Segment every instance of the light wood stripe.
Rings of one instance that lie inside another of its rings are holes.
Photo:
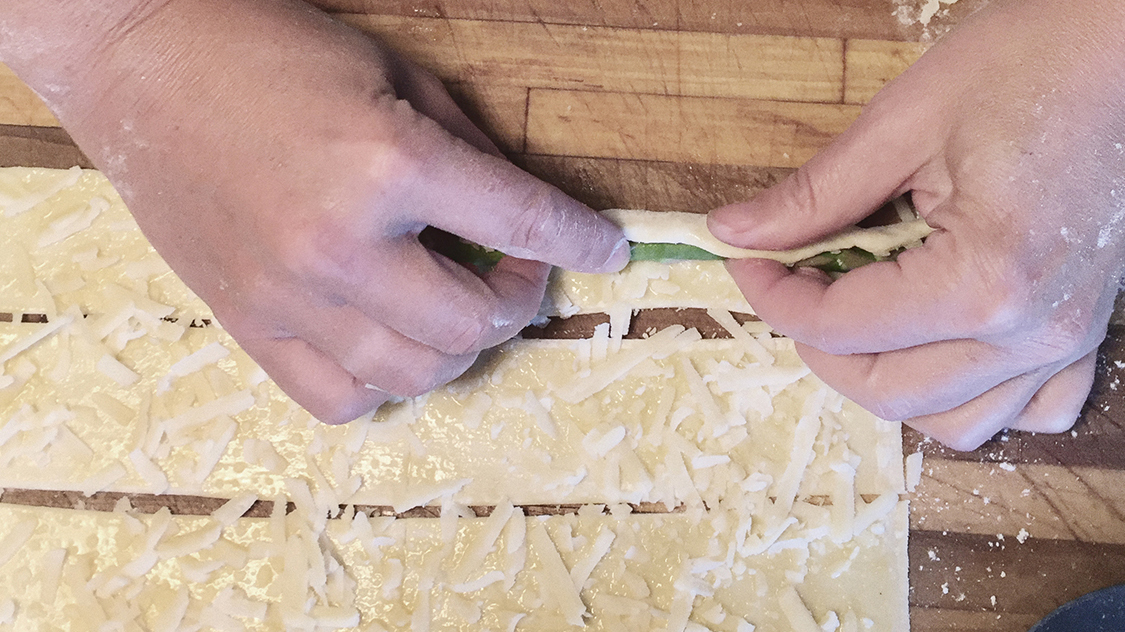
[[[636,159],[772,167],[796,167],[804,163],[846,128],[859,115],[859,107],[852,105],[800,103],[736,99],[689,98],[654,95],[532,89],[529,97],[527,151],[533,154]]]
[[[479,82],[467,81],[450,83],[447,87],[452,97],[465,114],[503,151],[509,153],[515,153],[524,151],[528,90],[523,86],[486,84]]]
[[[59,122],[47,107],[45,103],[7,66],[0,64],[0,125],[58,126]]]
[[[930,44],[907,42],[897,42],[873,40],[854,39],[846,41],[845,64],[845,80],[844,103],[861,104],[868,102],[885,84],[905,70],[919,58],[928,48]]]
[[[476,80],[496,84],[572,89],[576,88],[673,95],[732,97],[839,103],[843,97],[843,42],[838,39],[638,30],[562,25],[357,15],[345,15],[343,20],[377,35],[406,56],[418,62],[446,81]]]

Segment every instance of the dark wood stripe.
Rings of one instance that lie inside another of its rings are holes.
[[[903,425],[903,438],[904,452],[908,454],[921,451],[927,459],[936,458],[963,461],[984,462],[1018,462],[1020,458],[1020,433],[1008,431],[999,434],[974,451],[964,452],[951,449],[905,425]]]
[[[630,330],[624,337],[628,339],[642,339],[654,330],[658,330],[673,324],[680,324],[686,327],[698,329],[704,338],[730,338],[730,334],[701,308],[656,308],[635,311],[630,323]],[[595,326],[609,322],[609,317],[602,313],[576,315],[566,319],[552,318],[545,327],[529,326],[522,331],[523,337],[529,339],[580,339],[593,337]],[[46,314],[23,313],[20,319],[20,323],[41,324],[49,322]],[[749,314],[732,313],[738,323],[757,321],[757,317]],[[188,326],[195,328],[211,326],[211,319],[193,319]],[[0,322],[13,322],[15,316],[11,313],[0,313]],[[165,318],[170,322],[179,322],[174,318]]]
[[[35,490],[21,489],[6,489],[0,496],[0,503],[17,505],[100,511],[112,511],[121,498],[127,496],[133,508],[142,513],[151,514],[167,506],[174,515],[208,515],[223,505],[228,499],[189,495],[167,494],[163,495],[111,492],[99,492],[87,497],[80,491]],[[247,517],[268,517],[273,510],[273,501],[256,501],[245,515]]]
[[[1014,538],[931,531],[911,531],[909,546],[911,581],[911,605],[955,610],[1024,613],[1042,617],[1062,604],[1089,592],[1125,582],[1125,545],[1060,540],[1028,539],[1021,544]]]
[[[65,169],[76,165],[86,168],[94,168],[91,162],[62,128],[12,125],[0,125],[0,167],[33,167]]]
[[[630,327],[624,339],[639,339],[651,334],[655,330],[659,330],[673,324],[680,324],[688,328],[696,328],[705,339],[730,338],[730,334],[713,319],[706,314],[706,310],[697,308],[655,308],[635,311],[630,322]],[[529,327],[522,332],[523,338],[534,339],[582,339],[592,337],[597,325],[608,323],[609,319],[605,313],[575,315],[565,319],[552,319],[545,328]],[[736,321],[742,323],[759,320],[751,314],[733,313]]]
[[[659,211],[683,211],[704,212],[718,206],[748,199],[762,190],[779,182],[794,170],[785,168],[698,164],[635,160],[516,154],[509,156],[514,163],[593,208],[642,208]],[[62,128],[0,125],[0,167],[68,168],[77,165],[86,168],[96,168]]]
[[[45,324],[49,322],[48,314],[40,313],[21,313],[19,322],[25,324]],[[212,326],[212,320],[207,318],[194,318],[186,325],[191,328],[200,328]],[[15,315],[11,312],[0,312],[0,322],[7,322],[12,323],[15,319]],[[167,322],[178,323],[180,319],[173,317],[166,317],[162,319]],[[83,315],[84,319],[89,315]]]
[[[222,506],[228,499],[192,495],[172,494],[159,495],[115,492],[98,492],[88,497],[78,491],[9,489],[0,494],[0,503],[15,505],[108,512],[113,510],[122,497],[128,497],[132,508],[139,513],[152,514],[166,507],[175,515],[198,516],[209,515]],[[404,512],[396,512],[393,507],[381,505],[354,505],[355,511],[374,516],[404,518],[440,518],[442,508],[435,506],[416,507]],[[527,516],[546,516],[575,514],[586,505],[580,504],[528,504],[519,506]],[[663,503],[628,503],[631,513],[644,514],[683,513],[684,506],[673,507],[670,511]],[[270,500],[257,500],[242,517],[262,518],[271,516],[275,503]],[[469,508],[476,517],[488,517],[496,507],[489,505],[474,505]],[[603,504],[589,504],[599,508],[603,514],[610,515],[612,508]],[[346,505],[341,505],[332,517],[336,517],[346,509]],[[287,502],[287,513],[296,510],[293,502]]]
[[[520,154],[511,156],[514,163],[541,179],[554,185],[569,195],[595,209],[618,208],[633,208],[661,211],[705,212],[716,207],[749,199],[759,192],[779,182],[795,170],[787,168],[697,164],[638,160]]]
[[[549,516],[577,514],[585,506],[599,507],[602,515],[611,515],[612,507],[602,504],[524,504],[517,506],[528,516]],[[414,508],[404,512],[397,512],[390,506],[356,505],[354,510],[373,516],[404,518],[441,518],[441,508],[436,506],[426,506]],[[638,514],[666,514],[683,513],[684,506],[676,506],[669,511],[665,504],[646,502],[642,503],[627,503],[631,513]],[[472,505],[467,508],[477,517],[488,517],[495,510],[495,506],[487,505]]]

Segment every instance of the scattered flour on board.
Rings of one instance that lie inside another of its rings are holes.
[[[958,0],[893,0],[895,7],[893,14],[898,20],[900,25],[906,27],[919,24],[926,28],[923,33],[923,40],[931,39],[944,33],[949,27],[943,27],[940,32],[931,33],[929,27],[931,21],[935,16],[940,18],[947,16],[949,11],[948,6],[953,4]]]

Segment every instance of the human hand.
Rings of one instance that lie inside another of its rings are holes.
[[[71,29],[35,22],[34,9],[26,9],[16,31],[30,42],[56,37],[93,43],[61,45],[46,55],[11,43],[0,52],[50,103],[72,135],[115,184],[152,243],[192,289],[209,304],[224,327],[290,396],[324,422],[346,422],[397,396],[424,394],[467,370],[480,351],[514,336],[537,314],[550,264],[590,273],[617,270],[628,260],[628,247],[619,228],[557,190],[512,166],[455,106],[437,80],[361,34],[297,2],[190,0],[109,3],[122,11],[100,31],[87,27],[113,11],[92,0],[56,12],[80,21]],[[421,246],[417,234],[430,225],[512,255],[481,276]]]
[[[1105,334],[1125,259],[1125,46],[1119,32],[1125,24],[1125,4],[1100,0],[1060,3],[1047,0],[993,2],[924,55],[917,63],[879,93],[847,131],[784,182],[749,201],[713,210],[708,220],[712,233],[735,246],[784,249],[812,242],[860,220],[886,200],[909,191],[919,212],[935,230],[924,245],[888,262],[868,265],[833,281],[815,271],[795,270],[764,260],[731,261],[727,267],[761,318],[795,341],[804,360],[826,383],[883,418],[903,421],[958,450],[973,449],[1004,428],[1057,433],[1072,427],[1091,387],[1097,347]]]

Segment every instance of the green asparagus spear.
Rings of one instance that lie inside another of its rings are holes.
[[[502,252],[473,243],[436,229],[429,228],[419,236],[426,246],[458,262],[471,267],[480,273],[488,272],[505,256]],[[630,260],[637,261],[720,260],[724,258],[697,246],[672,243],[644,243],[630,242]],[[878,257],[862,249],[854,248],[822,253],[796,263],[794,267],[815,267],[831,274],[840,274],[876,261],[894,259],[896,252],[886,257]]]
[[[685,244],[655,243],[640,243],[630,242],[630,261],[665,261],[688,260],[719,260],[723,258],[702,248]]]
[[[695,246],[683,244],[659,243],[630,243],[632,261],[722,260],[720,256]],[[888,257],[877,257],[871,253],[859,248],[852,248],[844,250],[823,253],[796,263],[793,267],[814,267],[830,273],[843,273],[880,260],[893,260],[894,254]],[[442,253],[457,262],[471,266],[481,272],[491,270],[503,257],[504,253],[461,240],[452,244],[446,244]]]

